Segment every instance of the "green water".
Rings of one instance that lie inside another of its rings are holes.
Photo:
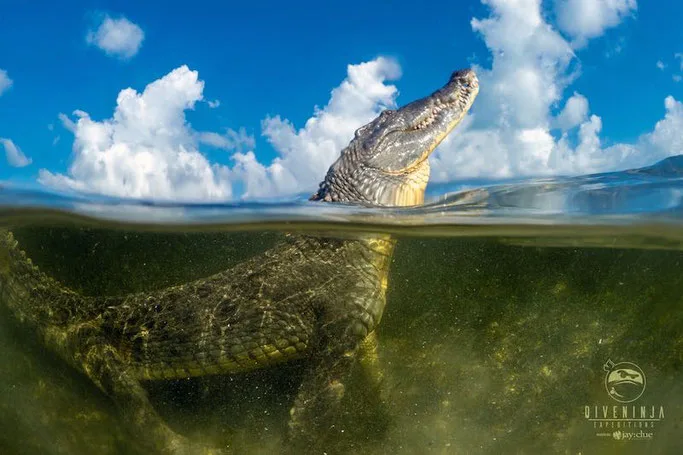
[[[541,236],[537,226],[502,227],[479,237],[476,228],[451,226],[434,233],[417,231],[401,233],[391,268],[387,308],[378,331],[384,383],[384,402],[370,392],[357,377],[349,385],[336,435],[328,453],[538,454],[543,453],[590,454],[683,454],[683,253],[679,227],[650,226],[646,229],[610,226],[561,228],[545,227]],[[280,232],[232,226],[229,232],[206,230],[156,232],[128,227],[96,227],[73,223],[24,225],[13,230],[22,247],[42,270],[85,294],[117,294],[158,288],[213,274],[267,249],[278,241]],[[0,318],[0,454],[138,454],[110,400],[78,373],[69,368],[15,324],[4,308]],[[276,454],[286,429],[288,414],[301,377],[301,364],[241,375],[151,383],[147,385],[153,404],[174,430],[195,440],[208,442],[237,454]],[[622,405],[606,393],[604,363],[634,362],[647,378],[642,396],[628,405],[627,418],[622,420]],[[603,405],[611,421],[615,411],[621,421],[601,430],[594,418],[603,418]],[[643,405],[647,412],[646,420],[633,420],[631,407],[635,405],[638,419]],[[647,420],[654,406],[657,420]],[[633,432],[643,438],[628,439]]]

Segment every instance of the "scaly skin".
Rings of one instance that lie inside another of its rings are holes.
[[[261,255],[213,276],[162,290],[117,297],[84,296],[69,289],[42,273],[20,248],[10,231],[0,231],[0,299],[11,308],[21,322],[36,330],[46,345],[86,375],[114,400],[126,422],[145,448],[160,453],[217,453],[209,447],[199,447],[169,429],[151,405],[141,382],[145,381],[242,372],[304,357],[311,362],[292,408],[286,448],[294,453],[318,449],[323,439],[322,429],[328,426],[343,395],[345,381],[361,350],[361,365],[376,365],[374,331],[382,316],[385,304],[389,265],[395,240],[381,235],[344,239],[289,235],[284,242]],[[393,206],[421,204],[429,174],[428,155],[464,116],[479,91],[473,71],[455,72],[446,87],[397,111],[387,111],[357,132],[354,139],[331,168],[312,200]]]

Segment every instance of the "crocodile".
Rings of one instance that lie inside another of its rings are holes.
[[[376,330],[385,307],[390,262],[396,240],[388,235],[376,234],[344,239],[291,233],[270,250],[212,276],[158,290],[115,296],[90,296],[76,292],[41,271],[24,252],[9,229],[0,232],[0,299],[26,328],[33,329],[46,347],[81,372],[114,401],[122,421],[144,448],[151,453],[220,453],[218,448],[206,447],[172,430],[155,409],[144,387],[147,381],[238,373],[305,358],[306,369],[291,407],[284,447],[297,454],[317,446],[339,406],[353,364],[376,365]],[[472,68],[454,72],[447,83],[432,94],[395,110],[385,109],[377,118],[358,129],[350,142],[329,169],[310,201],[386,207],[421,205],[430,173],[428,156],[467,114],[479,91],[478,79]]]

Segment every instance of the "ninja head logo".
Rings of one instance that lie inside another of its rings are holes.
[[[606,371],[605,382],[605,386],[608,394],[615,400],[621,403],[629,403],[635,401],[643,394],[646,386],[646,378],[644,372],[636,364],[629,362],[621,362],[616,364],[609,359],[602,368]]]

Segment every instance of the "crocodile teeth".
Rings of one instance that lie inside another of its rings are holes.
[[[414,127],[415,130],[420,130],[425,128],[431,124],[435,120],[437,115],[442,111],[449,108],[453,107],[456,102],[451,102],[445,103],[440,100],[437,100],[429,115],[423,120]]]

